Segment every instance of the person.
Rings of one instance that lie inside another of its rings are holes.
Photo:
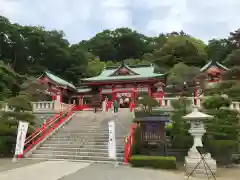
[[[106,97],[102,103],[102,112],[106,112],[107,108],[107,99]]]
[[[118,103],[116,98],[113,103],[114,111],[114,113],[117,113],[118,111]]]

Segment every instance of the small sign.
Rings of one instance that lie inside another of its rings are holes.
[[[17,136],[16,142],[15,155],[19,155],[23,154],[24,146],[25,141],[28,128],[28,123],[26,122],[19,121]]]
[[[115,129],[115,123],[114,121],[110,121],[108,124],[109,128],[109,135],[108,150],[108,155],[110,159],[116,159],[116,144]]]

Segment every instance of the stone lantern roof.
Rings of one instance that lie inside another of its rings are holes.
[[[197,120],[208,119],[212,119],[213,117],[214,116],[210,115],[200,112],[197,107],[194,107],[192,112],[182,117],[185,119],[190,120]]]

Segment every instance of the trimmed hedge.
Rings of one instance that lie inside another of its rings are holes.
[[[160,110],[154,110],[152,111],[148,112],[150,111],[135,111],[134,113],[136,118],[139,117],[147,117],[158,116],[162,116],[160,117],[164,116],[168,116],[169,115]]]
[[[129,162],[130,163],[132,167],[148,167],[156,169],[176,169],[176,158],[172,156],[146,156],[138,155],[134,155],[130,157]]]

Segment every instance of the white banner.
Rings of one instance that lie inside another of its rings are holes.
[[[114,121],[110,121],[108,124],[109,128],[109,135],[108,150],[108,154],[110,159],[116,159],[116,144],[115,129],[115,123]]]
[[[28,123],[26,122],[19,121],[18,130],[16,142],[15,155],[19,155],[23,154],[24,146],[25,141],[28,128]]]

